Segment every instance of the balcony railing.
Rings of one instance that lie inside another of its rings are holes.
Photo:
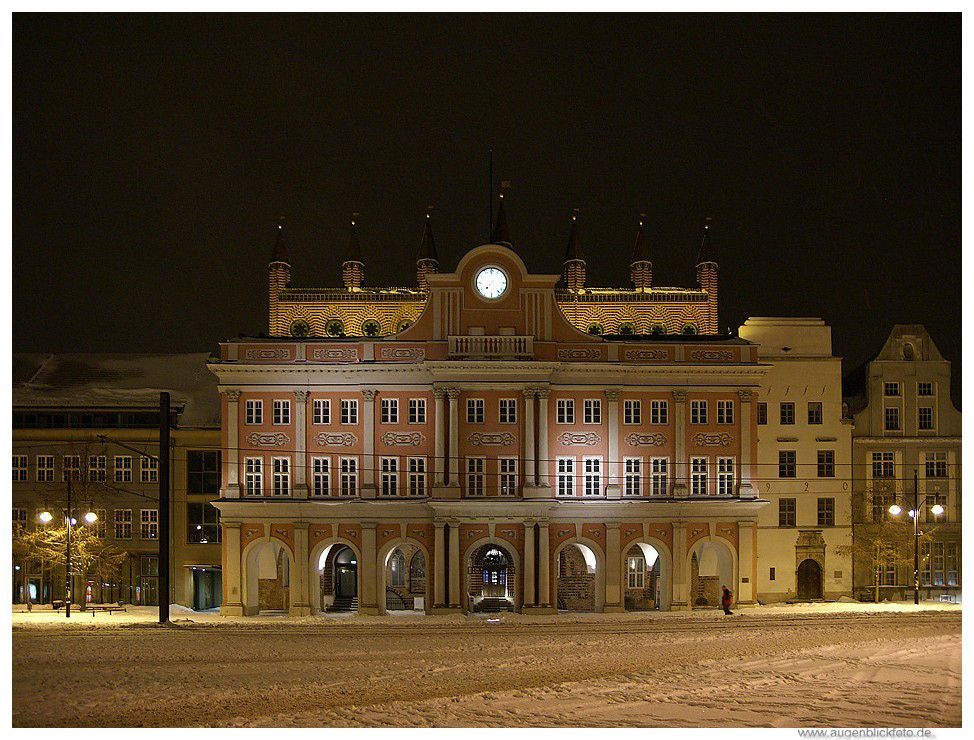
[[[449,336],[448,341],[448,352],[450,358],[516,358],[533,356],[533,336],[510,336],[490,335],[476,336],[466,335],[464,336]]]

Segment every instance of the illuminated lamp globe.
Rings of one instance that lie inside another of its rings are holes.
[[[902,511],[901,507],[897,504],[893,504],[888,509],[889,513],[894,516],[898,516]]]
[[[39,515],[39,519],[44,523],[50,522],[53,518],[52,514],[48,511],[44,511]]]
[[[944,508],[941,504],[936,504],[931,507],[931,511],[936,517],[944,513]]]
[[[97,513],[89,511],[85,514],[84,518],[89,524],[94,523],[98,520]]]

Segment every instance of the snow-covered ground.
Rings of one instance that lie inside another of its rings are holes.
[[[961,714],[961,613],[959,605],[911,604],[830,604],[757,607],[726,617],[711,611],[609,615],[503,616],[496,622],[481,617],[402,615],[369,618],[350,615],[293,619],[274,615],[233,620],[173,607],[171,626],[154,624],[156,610],[138,607],[113,615],[72,614],[71,622],[46,610],[13,614],[13,725],[18,726],[663,726],[675,727],[774,726],[960,727]]]

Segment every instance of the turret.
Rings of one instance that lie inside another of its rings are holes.
[[[499,196],[500,202],[491,237],[491,241],[496,244],[512,247],[507,219],[504,207],[503,193]]]
[[[652,286],[652,264],[647,240],[644,233],[644,222],[645,214],[641,214],[630,265],[631,280],[634,287],[640,291],[649,290]]]
[[[578,232],[577,219],[577,208],[572,216],[572,224],[568,244],[563,262],[563,277],[569,291],[577,293],[584,290],[586,275],[586,266]]]
[[[282,291],[289,287],[291,282],[291,274],[290,263],[286,251],[284,235],[284,217],[282,216],[279,220],[275,245],[269,265],[269,334],[273,336],[286,333],[285,327],[280,326],[279,307],[279,297]]]
[[[342,274],[344,287],[353,291],[360,290],[364,279],[364,264],[360,246],[356,234],[356,219],[359,214],[353,214],[349,241],[342,267]]]
[[[427,275],[438,272],[438,259],[431,227],[431,214],[427,212],[423,235],[416,262],[417,282],[422,290],[428,290],[428,284]]]
[[[706,314],[706,326],[701,327],[702,333],[716,334],[718,330],[718,291],[717,254],[711,231],[712,221],[708,216],[705,223],[704,232],[697,259],[696,270],[697,281],[700,288],[706,291],[708,295]]]

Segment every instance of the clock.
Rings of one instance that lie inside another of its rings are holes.
[[[485,267],[478,272],[475,279],[475,287],[478,293],[484,298],[493,300],[499,298],[506,292],[508,285],[508,279],[506,274],[500,269],[496,267]]]

